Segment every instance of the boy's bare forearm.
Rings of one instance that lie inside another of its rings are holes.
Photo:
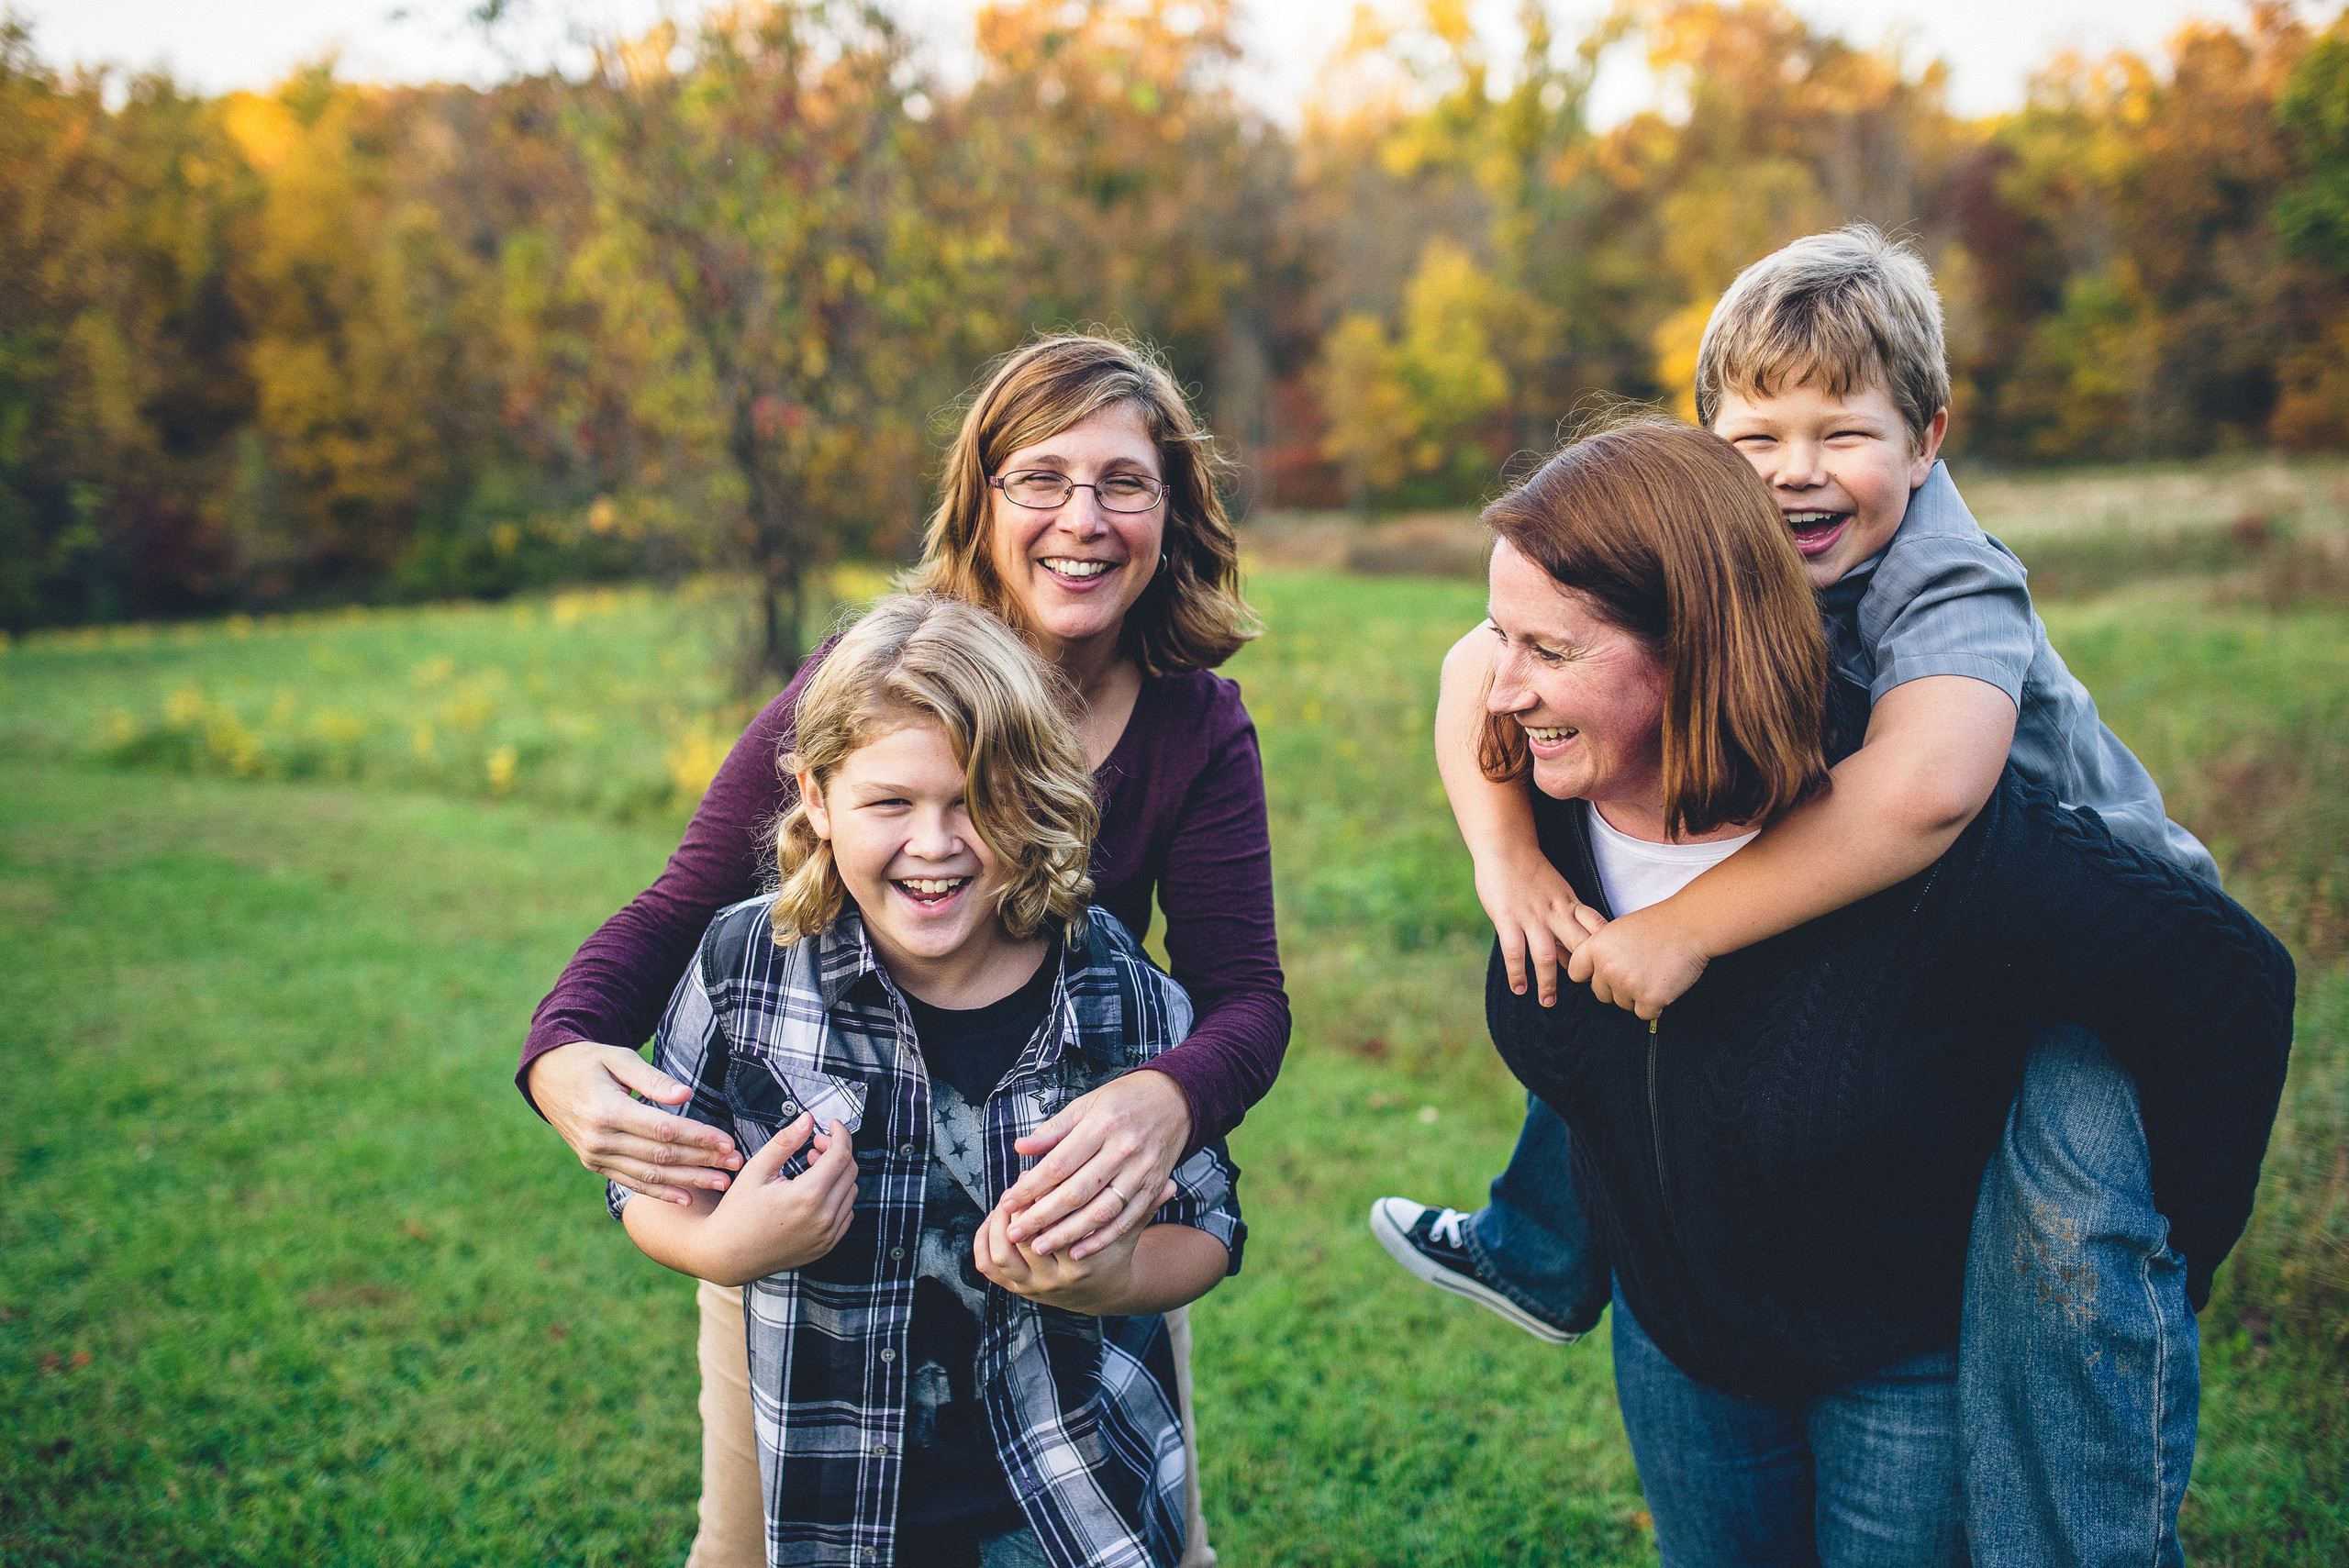
[[[1531,802],[1521,783],[1497,784],[1485,776],[1477,757],[1485,722],[1484,695],[1490,667],[1492,631],[1482,623],[1457,642],[1446,655],[1442,667],[1434,736],[1437,769],[1464,841],[1480,867],[1540,855]]]
[[[1098,1316],[1136,1316],[1165,1313],[1202,1297],[1228,1273],[1230,1254],[1222,1243],[1208,1232],[1185,1224],[1156,1224],[1141,1232],[1122,1289],[1107,1296],[1099,1307],[1084,1308]]]
[[[740,1284],[755,1274],[734,1278],[718,1219],[718,1195],[696,1190],[689,1207],[636,1197],[622,1209],[622,1222],[631,1239],[647,1257],[680,1273],[722,1284]]]
[[[1666,901],[1673,923],[1711,958],[1742,949],[1888,888],[1924,870],[1945,852],[1995,789],[2011,744],[2015,709],[2001,689],[1966,676],[1931,677],[1896,688],[1876,705],[1864,746],[1831,771],[1829,787],[1771,826],[1751,844]]]
[[[999,1220],[992,1216],[974,1244],[982,1271],[1002,1287],[1052,1307],[1092,1316],[1132,1316],[1163,1313],[1199,1298],[1226,1274],[1230,1257],[1222,1243],[1207,1231],[1179,1224],[1152,1224],[1129,1241],[1078,1264],[1055,1257],[1040,1257],[999,1237]]]

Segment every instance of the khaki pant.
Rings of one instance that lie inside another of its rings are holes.
[[[686,1568],[765,1568],[765,1522],[749,1384],[744,1314],[740,1289],[701,1282],[698,1286],[701,1388],[698,1401],[703,1430],[704,1482],[698,1510],[698,1530]],[[1167,1314],[1182,1413],[1186,1461],[1186,1548],[1178,1568],[1215,1568],[1218,1558],[1207,1540],[1202,1511],[1190,1365],[1191,1339],[1186,1307]]]

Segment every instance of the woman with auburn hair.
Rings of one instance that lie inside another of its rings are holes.
[[[2246,1220],[2289,1049],[2294,972],[2279,943],[2214,887],[2111,836],[2095,815],[2067,810],[2009,767],[1989,802],[1939,862],[1902,884],[1713,962],[1681,998],[1653,1021],[1568,985],[1551,1007],[1513,990],[1497,947],[1487,974],[1487,1024],[1503,1059],[1571,1132],[1566,1180],[1612,1273],[1612,1344],[1620,1404],[1665,1565],[1965,1563],[1956,1353],[1971,1222],[2038,1024],[2092,1034],[2135,1074],[2144,1111],[2144,1155],[2162,1213],[2191,1218],[2198,1275],[2216,1267]],[[1489,509],[1494,657],[1483,762],[1491,777],[1531,776],[1541,851],[1607,920],[1668,896],[1826,781],[1820,735],[1831,684],[1819,618],[1779,511],[1750,464],[1709,432],[1646,418],[1575,441]]]
[[[961,423],[920,560],[905,585],[979,605],[1009,622],[1071,682],[1101,807],[1090,865],[1096,901],[1143,940],[1154,897],[1166,915],[1165,949],[1197,1016],[1190,1037],[1150,1063],[1073,1101],[1017,1146],[1038,1162],[1002,1199],[1011,1240],[1082,1260],[1148,1222],[1176,1164],[1230,1130],[1273,1083],[1290,1023],[1275,942],[1264,794],[1255,734],[1236,684],[1209,673],[1256,633],[1239,588],[1236,539],[1214,487],[1220,460],[1167,372],[1141,349],[1097,336],[1057,335],[1034,341],[995,364]],[[662,877],[585,942],[534,1016],[517,1084],[589,1168],[641,1195],[685,1205],[692,1189],[723,1190],[742,1159],[725,1134],[631,1098],[681,1106],[690,1094],[637,1054],[716,911],[758,893],[770,830],[793,795],[776,758],[791,751],[797,696],[831,649],[828,641],[751,723],[721,767]],[[740,1292],[700,1286],[704,1490],[693,1565],[764,1562],[764,1537]],[[1187,1351],[1187,1323],[1170,1316],[1179,1358]],[[1208,1562],[1193,1507],[1193,1561]]]

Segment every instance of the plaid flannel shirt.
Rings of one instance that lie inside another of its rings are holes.
[[[763,898],[721,911],[673,996],[656,1036],[658,1067],[694,1090],[682,1113],[732,1132],[746,1159],[804,1110],[854,1135],[860,1184],[850,1232],[822,1260],[754,1282],[744,1290],[751,1392],[768,1522],[768,1562],[776,1567],[885,1568],[891,1564],[908,1398],[907,1350],[932,1129],[931,1088],[903,999],[879,962],[852,906],[820,937],[777,948]],[[983,1404],[1014,1494],[1051,1559],[1062,1568],[1172,1568],[1184,1551],[1186,1467],[1172,1349],[1161,1317],[1095,1318],[1045,1307],[989,1285],[977,1372]],[[1148,961],[1115,917],[1095,908],[1085,939],[1065,943],[1046,1022],[983,1109],[989,1205],[1029,1166],[1012,1147],[1069,1101],[1180,1042],[1192,1023],[1186,994]],[[1196,1152],[1174,1173],[1178,1193],[1153,1218],[1205,1229],[1225,1244],[1237,1273],[1245,1234],[1236,1198],[1237,1172],[1220,1140]],[[629,1195],[613,1184],[608,1203],[617,1217]],[[783,1166],[785,1177],[806,1171],[805,1151]]]

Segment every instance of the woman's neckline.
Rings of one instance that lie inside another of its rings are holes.
[[[1141,672],[1136,691],[1117,740],[1093,771],[1097,776],[1108,773],[1113,765],[1121,762],[1129,748],[1140,745],[1138,719],[1159,684],[1159,678]]]
[[[1113,706],[1122,701],[1125,710],[1115,737],[1102,751],[1098,762],[1093,765],[1097,773],[1114,757],[1132,727],[1132,718],[1149,678],[1138,666],[1128,661],[1120,668],[1133,672],[1130,694],[1124,679],[1114,672],[1104,683],[1101,696]],[[1093,714],[1092,700],[1080,695],[1080,700],[1085,702],[1088,718]]]
[[[1740,845],[1756,836],[1760,829],[1728,824],[1703,836],[1675,840],[1653,839],[1619,826],[1608,818],[1598,802],[1586,800],[1594,826],[1624,843],[1664,852],[1714,850],[1722,844]]]

